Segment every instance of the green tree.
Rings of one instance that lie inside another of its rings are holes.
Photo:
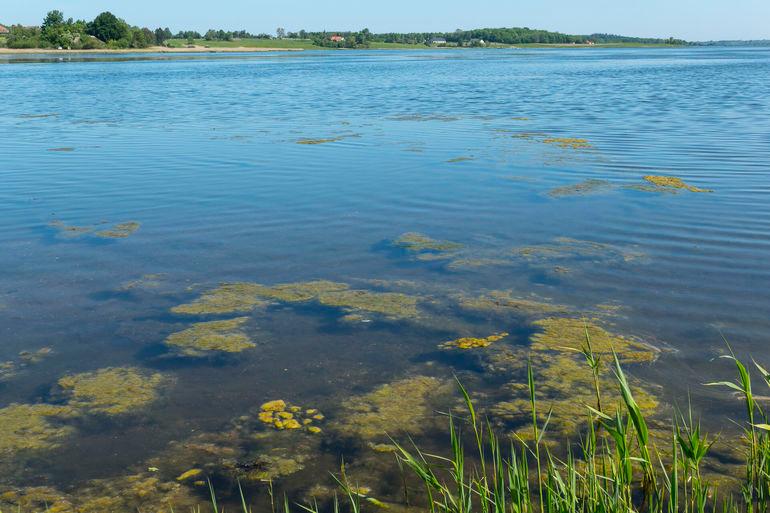
[[[96,17],[89,25],[89,34],[94,36],[102,41],[107,42],[125,40],[129,39],[130,33],[130,28],[125,22],[109,12],[103,12]]]

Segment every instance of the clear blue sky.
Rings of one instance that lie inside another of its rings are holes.
[[[770,39],[770,0],[450,0],[250,0],[221,0],[204,2],[193,0],[1,0],[0,5],[0,23],[38,24],[48,10],[61,9],[69,17],[91,19],[102,10],[109,10],[133,24],[151,27],[168,26],[173,30],[187,28],[203,31],[209,28],[244,29],[253,32],[272,32],[280,26],[290,30],[339,30],[369,28],[373,31],[449,31],[458,28],[525,26],[578,34],[608,32],[639,36],[681,37],[690,40],[721,39]]]

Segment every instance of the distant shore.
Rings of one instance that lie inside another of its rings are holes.
[[[172,48],[172,47],[154,46],[140,49],[109,49],[69,50],[47,49],[36,48],[24,49],[0,48],[0,54],[6,55],[11,54],[55,54],[59,55],[74,54],[105,54],[156,53],[224,53],[257,52],[296,51],[302,51],[302,48],[279,48],[257,47],[209,47],[201,46]]]

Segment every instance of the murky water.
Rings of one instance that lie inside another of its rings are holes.
[[[490,402],[503,401],[516,370],[493,373],[479,350],[453,352],[437,346],[459,337],[511,333],[493,346],[526,350],[543,317],[587,318],[606,329],[664,349],[655,362],[631,365],[629,371],[656,395],[664,412],[690,392],[700,412],[720,414],[712,428],[728,426],[723,414],[739,416],[741,406],[722,391],[704,388],[701,383],[729,376],[730,368],[712,359],[726,351],[721,331],[737,352],[769,363],[770,247],[770,51],[762,49],[677,49],[420,52],[312,52],[284,54],[161,57],[4,58],[0,67],[0,362],[7,361],[0,387],[0,415],[13,403],[73,408],[76,403],[59,379],[110,368],[131,368],[149,388],[149,399],[115,415],[91,404],[44,418],[45,428],[21,436],[43,442],[44,448],[0,443],[4,487],[49,486],[61,493],[78,493],[98,479],[112,493],[125,493],[126,476],[145,476],[182,487],[172,493],[206,495],[180,473],[198,467],[226,488],[232,476],[270,471],[281,485],[301,496],[338,464],[340,453],[363,475],[383,473],[373,494],[393,494],[397,486],[391,456],[366,449],[384,440],[356,427],[355,405],[393,416],[370,395],[411,396],[403,421],[449,404],[441,387],[456,374]],[[369,293],[397,293],[416,298],[414,314],[391,315],[346,297],[314,296],[295,301],[261,296],[256,308],[191,316],[170,311],[229,281],[271,285],[329,279]],[[196,357],[173,352],[164,340],[196,323],[246,317],[242,332],[254,346],[236,354],[212,350]],[[274,399],[323,412],[322,433],[278,431],[255,420],[261,404]],[[499,309],[467,308],[462,298],[490,297],[490,291],[509,291],[507,297],[560,306],[555,310]],[[455,244],[418,252],[393,242],[410,231]],[[674,176],[709,193],[653,186],[643,176]],[[418,434],[429,445],[437,434],[432,427]],[[295,457],[278,473],[276,457]],[[52,348],[37,358],[19,352]],[[192,455],[205,442],[215,449]]]

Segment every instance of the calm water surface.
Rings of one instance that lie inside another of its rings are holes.
[[[21,367],[0,384],[0,404],[56,402],[52,388],[61,376],[111,367],[136,367],[164,374],[169,381],[154,404],[129,418],[78,420],[75,431],[52,450],[3,453],[3,486],[47,486],[71,492],[90,480],[140,473],[173,442],[219,430],[272,398],[321,408],[329,419],[328,433],[299,473],[283,479],[286,487],[307,488],[348,448],[334,436],[333,423],[345,399],[414,374],[447,379],[457,372],[480,392],[500,385],[463,354],[447,358],[435,346],[455,337],[511,331],[506,344],[524,346],[533,328],[521,319],[470,315],[451,304],[451,297],[510,289],[515,296],[544,298],[593,317],[598,303],[621,307],[602,324],[668,349],[654,364],[634,367],[632,374],[657,389],[664,404],[679,403],[689,390],[700,411],[739,416],[741,406],[720,390],[703,388],[703,382],[729,377],[730,367],[713,359],[726,351],[720,330],[739,353],[770,364],[770,201],[770,49],[691,49],[338,52],[180,57],[60,58],[1,57],[0,72],[0,361],[19,361],[19,353],[49,346],[54,351],[39,363]],[[408,293],[430,296],[425,323],[368,318],[372,322],[340,323],[341,310],[312,304],[276,304],[251,316],[250,333],[258,348],[228,358],[166,358],[163,339],[203,318],[176,316],[169,310],[224,282],[282,283],[331,279],[368,289],[373,279],[409,285]],[[475,256],[506,261],[502,265],[460,267],[415,259],[390,243],[406,231],[461,243]],[[548,261],[511,258],[512,248],[549,244],[561,236],[603,244],[601,254]],[[53,221],[82,226],[138,221],[142,227],[128,238],[69,237],[50,225]],[[670,194],[640,190],[645,175],[671,175],[714,192]],[[606,180],[588,195],[550,193],[587,180]],[[586,139],[588,148],[545,143],[550,138]],[[185,466],[158,466],[162,477],[172,480]],[[149,285],[125,288],[125,284],[155,274]],[[325,144],[296,144],[304,139],[333,139]]]

